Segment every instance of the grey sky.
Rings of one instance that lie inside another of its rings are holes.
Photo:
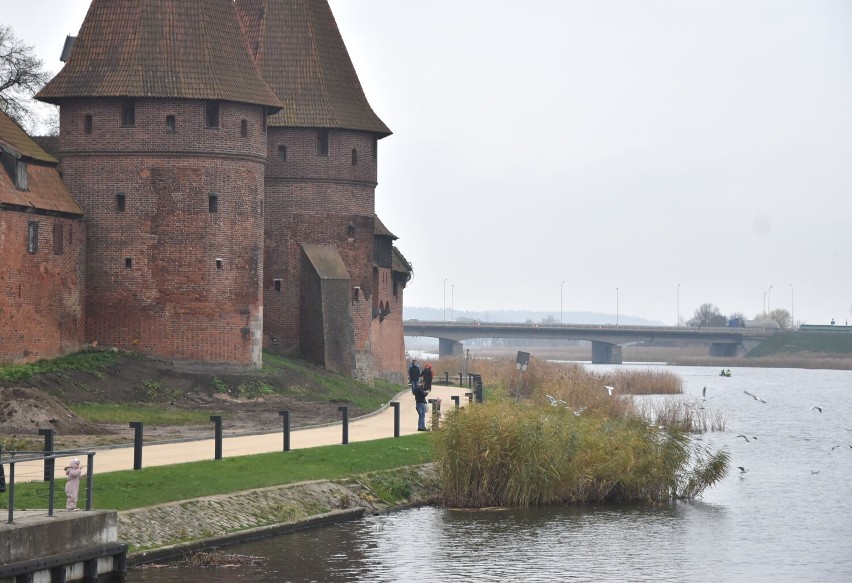
[[[713,302],[725,313],[741,311],[751,318],[765,307],[794,309],[795,319],[815,324],[852,317],[852,4],[845,0],[625,1],[601,0],[433,0],[427,3],[398,0],[331,0],[331,5],[372,107],[395,134],[381,141],[377,211],[416,270],[405,296],[406,305],[442,307],[445,278],[447,303],[457,310],[529,309],[559,311],[561,293],[564,310],[614,313],[629,314],[674,324],[679,299],[681,317],[689,317],[700,303]],[[21,3],[3,0],[3,20],[55,70],[65,34],[75,34],[88,6],[87,0],[39,0],[37,12]]]

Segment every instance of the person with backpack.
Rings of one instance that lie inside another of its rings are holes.
[[[411,364],[408,370],[409,378],[412,392],[414,395],[416,387],[421,375],[421,371],[419,365],[417,365],[416,360],[412,360]]]

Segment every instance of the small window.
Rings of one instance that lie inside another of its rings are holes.
[[[247,120],[241,120],[240,127],[240,134],[242,138],[244,138],[248,137],[248,124]]]
[[[128,269],[132,269],[132,258],[130,257],[125,257],[125,268]]]
[[[347,227],[347,236],[350,241],[354,239],[355,237],[355,228],[354,224],[350,223]]]
[[[116,208],[118,212],[124,212],[126,207],[126,196],[124,192],[120,192],[116,194]]]
[[[278,293],[280,293],[282,288],[282,280],[280,279],[275,279],[273,280],[274,286],[274,291]]]
[[[353,148],[351,153],[352,163],[353,166],[358,164],[358,156],[357,149]]]
[[[205,105],[205,127],[210,128],[218,128],[220,123],[219,102],[215,101],[208,101]]]
[[[208,196],[208,209],[210,213],[214,213],[218,212],[218,195],[212,191]]]
[[[217,258],[215,259],[216,267],[218,270],[222,270],[223,268],[223,262],[222,258]]]
[[[279,162],[286,162],[287,160],[287,150],[286,146],[282,145],[278,145],[278,158]]]
[[[166,133],[171,134],[176,134],[176,119],[174,115],[166,115]]]
[[[54,255],[62,255],[64,251],[64,225],[60,223],[53,223],[53,251]]]
[[[326,128],[322,130],[318,130],[317,135],[317,155],[320,156],[327,157],[329,153],[329,132]]]
[[[88,114],[84,116],[84,133],[87,135],[91,135],[93,130],[93,119],[92,115]]]
[[[121,123],[122,127],[131,127],[135,126],[135,102],[132,100],[123,100],[121,107]]]
[[[36,221],[28,221],[28,240],[27,249],[29,253],[37,253],[39,246],[38,242],[39,228],[39,223]]]

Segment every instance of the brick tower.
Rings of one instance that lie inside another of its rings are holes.
[[[298,351],[331,369],[348,375],[371,376],[377,372],[373,354],[373,321],[383,317],[376,301],[374,251],[378,140],[392,133],[373,111],[367,101],[331,11],[326,0],[237,0],[237,9],[258,69],[285,107],[268,119],[268,159],[266,182],[264,305],[264,343],[273,349]],[[403,367],[404,354],[392,368]],[[401,325],[397,344],[402,345]]]
[[[261,78],[247,49],[234,3],[226,0],[93,0],[64,69],[37,95],[40,100],[60,105],[60,151],[64,181],[84,212],[87,229],[86,340],[175,360],[219,362],[248,366],[260,364],[263,314],[263,233],[264,175],[267,150],[266,115],[280,110],[280,101]]]

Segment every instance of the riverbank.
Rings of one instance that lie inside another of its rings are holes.
[[[322,525],[356,519],[368,514],[376,514],[426,504],[432,501],[437,491],[437,478],[432,463],[358,475],[339,480],[316,480],[220,495],[197,498],[118,512],[118,539],[128,545],[128,564],[132,566],[177,559],[192,553]]]

